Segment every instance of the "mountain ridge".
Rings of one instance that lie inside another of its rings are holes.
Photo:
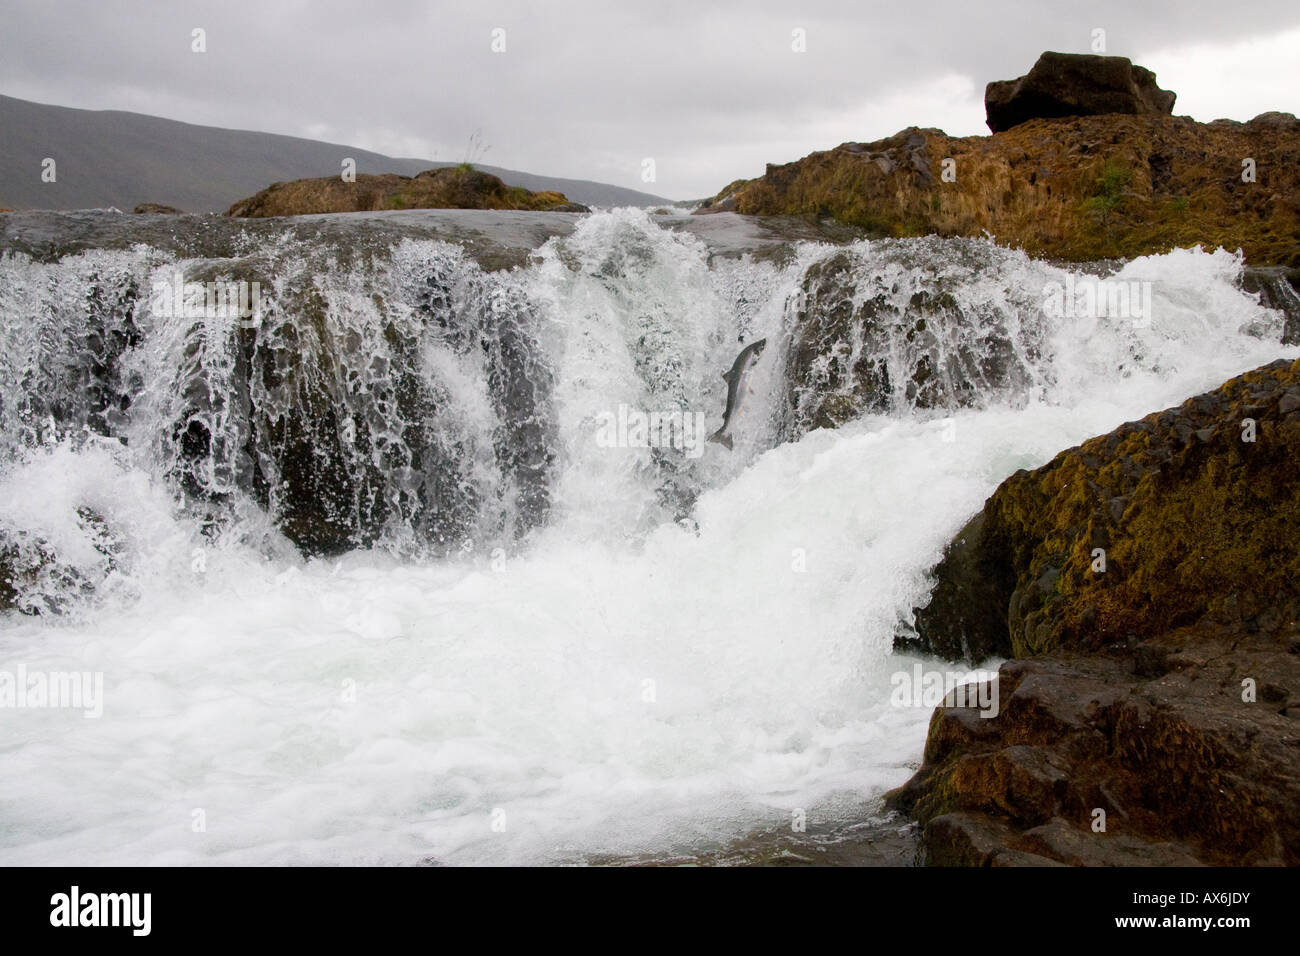
[[[414,175],[425,170],[459,165],[455,162],[391,156],[350,146],[283,134],[200,125],[130,111],[93,110],[36,103],[0,93],[0,208],[57,210],[114,206],[127,211],[142,203],[162,203],[190,212],[218,212],[276,182],[340,174],[343,158],[354,158],[358,173]],[[531,191],[557,191],[576,202],[591,205],[664,205],[672,200],[639,191],[595,181],[549,176],[476,164],[476,168]],[[42,160],[55,158],[56,182],[42,181]]]

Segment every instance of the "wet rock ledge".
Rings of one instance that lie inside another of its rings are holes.
[[[935,865],[1300,865],[1300,482],[1300,361],[1280,360],[1234,379],[1219,388],[1063,452],[1045,467],[1009,477],[944,552],[930,605],[917,611],[917,639],[899,645],[953,659],[1012,658],[998,672],[998,716],[984,719],[975,708],[941,707],[933,715],[921,769],[887,803],[918,818],[928,862]]]

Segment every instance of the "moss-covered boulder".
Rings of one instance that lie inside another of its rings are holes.
[[[1300,447],[1300,361],[1282,360],[1247,373],[1210,392],[1070,449],[1039,470],[1019,472],[1004,482],[944,553],[931,603],[916,613],[920,648],[947,657],[1015,657],[998,671],[995,716],[963,706],[941,706],[932,717],[922,768],[889,802],[919,819],[931,863],[959,865],[1300,864],[1300,751],[1296,747],[1300,700]]]
[[[702,201],[696,206],[696,211],[719,212],[726,212],[735,211],[735,200],[742,187],[746,186],[751,180],[737,179],[730,183],[713,196]]]
[[[431,169],[410,177],[393,174],[372,175],[359,173],[351,183],[338,176],[275,183],[255,195],[233,204],[224,215],[233,217],[252,218],[347,212],[434,208],[587,212],[587,207],[570,202],[563,194],[552,191],[533,192],[518,186],[508,186],[496,176],[475,169],[466,165]]]
[[[853,225],[879,236],[994,236],[997,241],[1037,256],[1079,261],[1150,254],[1196,245],[1242,249],[1250,264],[1300,266],[1300,121],[1289,114],[1267,113],[1245,123],[1222,120],[1203,125],[1187,117],[1118,114],[1030,120],[990,136],[950,137],[939,130],[911,128],[872,143],[849,142],[786,164],[768,165],[764,176],[730,184],[696,214],[725,211],[767,216],[808,216]]]
[[[921,647],[947,657],[1023,656],[1065,648],[1089,651],[1208,619],[1227,625],[1273,626],[1300,598],[1300,552],[1294,530],[1300,526],[1300,363],[1281,360],[1229,381],[1222,387],[1067,450],[1039,470],[1019,472],[1004,482],[950,547],[935,573],[937,583],[930,604],[916,615]]]

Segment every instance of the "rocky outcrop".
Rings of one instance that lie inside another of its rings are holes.
[[[1016,267],[1015,254],[972,240],[931,240],[923,242],[878,242],[866,254],[859,249],[837,252],[808,267],[795,302],[795,318],[786,355],[783,439],[793,439],[811,429],[838,426],[866,414],[974,406],[1026,388],[1034,375],[1025,358],[1036,353],[1038,328],[1034,320],[1012,321],[1011,315],[1030,317],[1039,312],[1040,300],[1032,289],[1012,285],[992,301],[971,295],[972,275]]]
[[[11,388],[0,407],[0,462],[66,440],[129,441],[206,532],[218,533],[256,504],[285,538],[307,555],[331,555],[372,546],[420,557],[511,545],[548,520],[556,443],[551,370],[541,343],[544,316],[510,268],[486,269],[458,242],[432,242],[438,212],[413,233],[341,217],[313,222],[188,217],[169,258],[164,252],[63,257],[46,251],[60,265],[23,272],[23,252],[14,253],[14,273],[39,276],[14,320],[32,322],[32,336],[13,335],[4,371]],[[26,526],[20,517],[0,528],[0,605],[41,609],[44,596],[78,595],[81,581],[98,590],[87,547],[69,548],[69,525],[63,538]],[[464,229],[483,229],[497,218],[518,231],[509,261],[517,262],[574,218],[540,215],[536,225],[490,214],[459,216]],[[44,246],[64,225],[73,234],[81,221],[103,222],[109,214],[22,214],[3,218]],[[116,237],[130,248],[168,223],[168,217],[114,215]],[[505,251],[488,236],[493,262]],[[195,256],[194,238],[205,243],[206,256]],[[256,245],[256,237],[270,235],[281,241]],[[67,574],[57,567],[76,557]]]
[[[539,357],[534,307],[511,285],[453,259],[430,261],[411,297],[376,321],[349,324],[312,282],[283,283],[262,321],[240,323],[229,343],[211,343],[198,322],[188,329],[184,377],[174,386],[184,397],[172,423],[173,464],[169,476],[217,522],[232,491],[246,491],[274,517],[279,530],[306,555],[332,555],[384,541],[394,527],[410,530],[407,546],[417,553],[447,554],[469,547],[484,536],[517,537],[544,523],[549,509],[549,479],[553,456],[550,370]],[[476,367],[485,378],[494,427],[485,437],[467,432],[443,380],[430,373],[425,357],[435,346]],[[230,350],[230,377],[214,383],[207,352]],[[199,283],[221,274],[215,267],[210,275],[193,268],[187,278]],[[482,475],[490,469],[500,484],[486,486]]]
[[[1288,269],[1281,267],[1256,267],[1243,270],[1241,285],[1244,291],[1259,295],[1262,306],[1283,312],[1285,322],[1281,341],[1285,345],[1300,345],[1300,273],[1300,269]]]
[[[742,187],[746,186],[751,181],[743,179],[738,179],[727,185],[714,196],[702,200],[698,205],[695,211],[715,212],[736,212],[736,199],[740,192]]]
[[[994,236],[997,241],[1037,256],[1079,261],[1150,254],[1196,245],[1243,250],[1249,264],[1300,267],[1300,123],[1290,114],[1269,113],[1243,124],[1224,120],[1202,125],[1189,118],[1150,114],[1033,119],[991,136],[951,137],[939,130],[911,128],[872,143],[846,143],[791,163],[769,166],[762,178],[730,184],[696,214],[725,211],[768,216],[809,216],[859,227],[876,236]]]
[[[77,510],[77,527],[91,557],[78,562],[58,553],[58,549],[47,540],[22,529],[0,528],[0,612],[15,611],[30,615],[61,614],[80,602],[94,597],[96,590],[116,567],[123,549],[122,539],[97,512],[83,506]]]
[[[587,207],[572,203],[559,192],[531,192],[521,187],[509,187],[497,177],[465,166],[430,169],[411,177],[394,174],[373,175],[358,174],[354,182],[345,181],[339,176],[276,183],[253,196],[236,203],[224,214],[231,217],[252,218],[347,212],[434,208],[587,212]]]
[[[156,214],[183,215],[185,211],[171,206],[155,203],[141,203],[133,209],[133,214]]]
[[[1204,862],[1214,864],[1300,864],[1300,826],[1292,811],[1300,800],[1300,556],[1294,532],[1300,509],[1300,362],[1278,361],[1232,380],[1216,390],[1069,449],[1043,468],[1009,477],[944,553],[931,603],[916,614],[920,646],[944,657],[1014,656],[998,673],[999,714],[987,719],[971,708],[941,707],[932,718],[923,767],[890,801],[920,819],[931,863],[998,865],[1053,861],[1077,864]]]
[[[524,217],[498,217],[489,213],[468,215],[449,210],[416,211],[410,216],[366,217],[362,223],[347,215],[327,218],[239,219],[215,215],[191,216],[180,229],[176,220],[168,216],[126,215],[99,210],[69,212],[17,211],[0,216],[0,251],[12,251],[49,264],[89,250],[128,250],[142,243],[179,259],[241,259],[251,245],[265,244],[287,236],[290,240],[320,245],[340,252],[381,250],[408,239],[450,241],[461,247],[469,258],[488,271],[506,271],[528,264],[534,251],[552,237],[570,235],[579,220],[576,216],[541,212]],[[821,230],[805,229],[792,238],[822,238]],[[687,220],[696,227],[709,220]]]
[[[1300,638],[1235,630],[1189,628],[1136,644],[1129,655],[1086,658],[1047,657],[1008,663],[998,672],[999,715],[987,720],[970,708],[940,707],[932,719],[921,771],[888,799],[891,806],[917,816],[930,865],[1295,865],[1300,862],[1300,823],[1293,812],[1300,798],[1296,726],[1300,716]],[[1255,681],[1254,696],[1243,700],[1243,681]]]
[[[1011,80],[989,82],[985,92],[986,123],[993,133],[1001,132],[1033,119],[1110,114],[1171,115],[1177,94],[1157,87],[1155,74],[1124,57],[1044,52],[1027,75]]]
[[[935,573],[937,583],[930,605],[916,615],[922,647],[945,656],[1023,656],[1062,649],[1094,651],[1125,642],[1130,634],[1152,634],[1205,620],[1227,625],[1277,627],[1300,598],[1300,549],[1294,537],[1300,514],[1300,363],[1279,361],[1230,381],[1216,390],[1067,450],[1036,472],[1020,471],[1004,482],[948,550]]]

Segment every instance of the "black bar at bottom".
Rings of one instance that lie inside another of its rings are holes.
[[[734,942],[752,935],[767,944],[784,935],[807,944],[837,923],[863,943],[895,936],[933,945],[949,935],[967,945],[985,932],[1020,934],[1044,929],[1060,940],[1186,940],[1194,936],[1231,945],[1261,931],[1271,935],[1291,930],[1295,919],[1296,875],[1287,869],[1161,869],[1058,870],[1004,869],[699,869],[674,876],[664,868],[591,868],[550,871],[428,868],[178,869],[6,868],[0,915],[6,942],[56,943],[65,936],[79,943],[279,942],[336,946],[351,939],[370,943],[400,933],[443,948],[453,928],[485,943],[518,931],[548,945],[591,942],[593,930],[609,930],[615,939],[659,938],[666,946],[676,928],[707,927]]]

